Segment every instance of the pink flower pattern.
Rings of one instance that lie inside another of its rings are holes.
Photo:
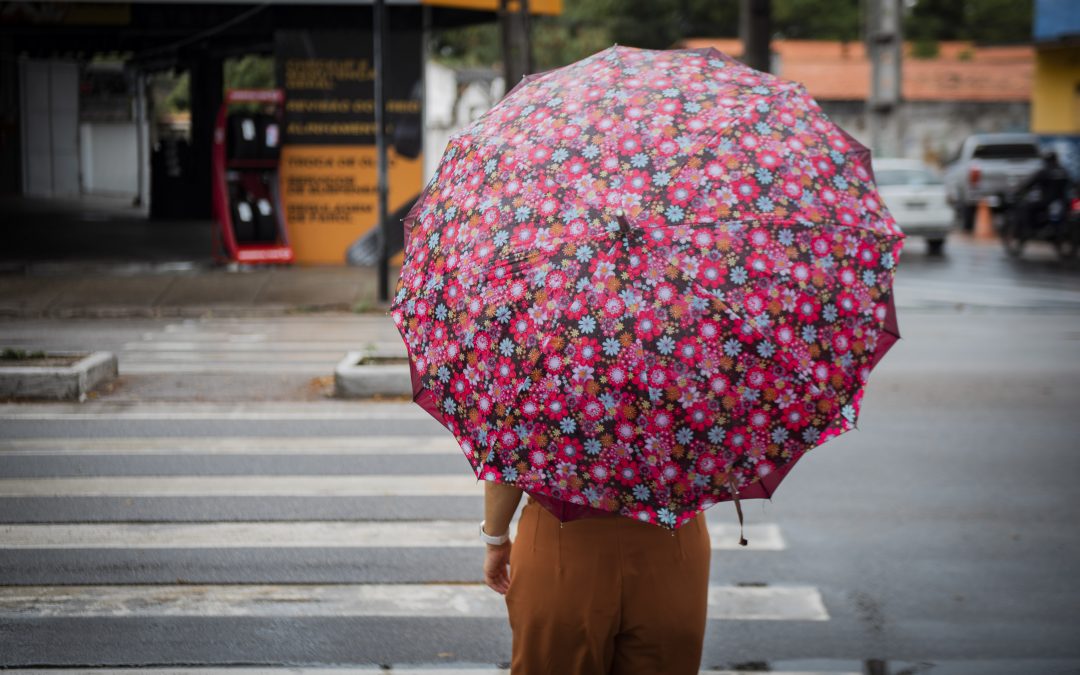
[[[658,51],[613,47],[576,63],[526,79],[472,126],[451,139],[433,179],[408,217],[405,260],[390,312],[406,343],[421,397],[457,440],[479,479],[515,485],[532,493],[676,528],[705,508],[732,497],[732,479],[741,496],[767,496],[804,452],[853,427],[871,368],[897,337],[890,296],[903,236],[877,195],[865,148],[829,120],[802,86],[751,69],[714,50]]]

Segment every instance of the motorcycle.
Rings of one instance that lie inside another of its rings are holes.
[[[1080,247],[1080,195],[1073,187],[1063,196],[1043,205],[1041,190],[1034,188],[1021,195],[1005,193],[998,196],[1002,204],[1004,217],[1000,232],[1001,241],[1007,253],[1012,257],[1019,257],[1028,241],[1045,241],[1053,244],[1061,260],[1075,258]]]

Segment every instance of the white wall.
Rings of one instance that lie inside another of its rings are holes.
[[[83,192],[89,194],[130,197],[134,199],[139,194],[138,147],[135,122],[85,122],[80,125],[80,154]]]
[[[476,80],[465,86],[459,84],[456,70],[428,60],[425,66],[425,89],[424,180],[426,184],[434,174],[451,136],[467,126],[498,102],[504,92],[502,77],[496,77],[488,84]]]
[[[54,60],[21,60],[20,65],[20,88],[23,194],[45,197],[64,197],[77,196],[79,192],[78,115],[78,67],[77,63]]]

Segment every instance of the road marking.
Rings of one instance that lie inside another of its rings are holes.
[[[426,435],[376,436],[234,437],[121,437],[108,438],[78,437],[71,438],[55,437],[15,439],[0,439],[0,456],[47,455],[257,455],[265,454],[312,455],[463,455],[454,438],[447,433],[441,436]]]
[[[152,617],[175,616],[226,617],[409,617],[506,618],[505,598],[480,584],[320,584],[264,585],[258,584],[186,585],[13,586],[0,587],[0,618],[17,619],[92,617]],[[826,621],[830,618],[818,589],[808,586],[744,587],[709,585],[708,618],[724,620]]]
[[[455,666],[442,663],[440,667],[413,666],[401,667],[364,666],[332,669],[278,666],[254,667],[166,667],[133,667],[122,669],[43,669],[4,671],[5,675],[40,675],[47,672],[56,675],[131,675],[138,672],[147,675],[259,675],[263,673],[279,673],[291,675],[505,675],[511,671],[500,669],[496,666],[484,667]],[[862,675],[858,672],[818,671],[770,671],[774,675]],[[748,671],[701,671],[700,675],[746,675]]]
[[[293,331],[299,335],[323,335],[333,332],[348,336],[355,336],[357,341],[362,342],[381,328],[380,336],[389,339],[398,335],[391,317],[370,315],[336,316],[323,314],[318,316],[238,317],[220,317],[194,318],[167,324],[157,331],[144,331],[144,335],[176,334],[191,335],[214,333],[221,335],[283,333]]]
[[[238,362],[230,357],[226,360],[216,361],[207,360],[200,363],[171,363],[159,361],[135,362],[121,360],[117,367],[119,375],[170,374],[217,374],[230,373],[249,374],[254,370],[264,373],[307,375],[314,376],[331,374],[336,364],[343,355],[339,354],[335,358],[304,363],[263,362],[259,361]]]
[[[124,353],[143,353],[148,356],[162,352],[191,353],[204,353],[223,352],[234,356],[236,352],[279,353],[307,353],[334,352],[339,358],[347,351],[364,351],[395,352],[404,357],[407,353],[404,342],[393,343],[383,342],[360,342],[351,339],[341,340],[311,339],[297,340],[269,339],[264,335],[233,334],[226,336],[192,336],[184,341],[161,340],[153,339],[137,342],[128,342],[121,345]]]
[[[0,497],[307,497],[342,497],[479,496],[483,495],[483,487],[475,477],[463,472],[459,474],[435,475],[353,475],[331,476],[288,475],[178,476],[115,476],[48,478],[16,478],[0,479]]]
[[[368,521],[325,521],[182,523],[29,524],[0,525],[0,550],[21,549],[113,549],[299,548],[318,547],[341,548],[415,548],[481,547],[474,522],[435,520],[382,522]],[[747,525],[745,533],[750,543],[747,547],[738,546],[738,526],[730,523],[708,523],[713,550],[779,551],[787,548],[776,524]],[[511,527],[512,536],[516,536],[516,520]]]
[[[958,304],[1000,309],[1018,308],[1023,309],[1041,308],[1046,309],[1076,307],[1080,302],[1080,293],[1067,289],[1011,285],[989,282],[966,285],[959,285],[950,280],[910,279],[904,277],[895,283],[894,290],[897,306],[903,308],[919,308],[924,305],[944,304],[953,307]]]
[[[479,667],[464,665],[457,667],[453,664],[441,663],[440,667],[412,666],[399,667],[395,666],[384,667],[375,665],[332,669],[278,666],[254,667],[166,667],[133,667],[120,669],[45,669],[4,671],[5,675],[40,675],[47,672],[56,675],[131,675],[138,672],[147,675],[259,675],[263,673],[279,673],[291,675],[505,675],[511,671],[501,669],[497,666]],[[858,672],[818,671],[770,671],[774,675],[862,675]],[[746,675],[748,671],[701,671],[700,675]]]
[[[345,356],[346,350],[327,349],[283,350],[254,350],[255,345],[235,345],[246,349],[205,349],[193,350],[121,352],[120,364],[136,361],[147,363],[193,363],[208,362],[221,363],[233,361],[248,365],[257,363],[271,365],[284,362],[308,363],[329,361],[336,362]]]
[[[427,412],[413,402],[373,402],[353,403],[320,401],[316,402],[273,402],[254,404],[149,403],[133,405],[100,403],[82,404],[0,404],[0,421],[119,421],[150,420],[205,421],[210,420],[245,421],[400,420],[424,420],[439,425]]]

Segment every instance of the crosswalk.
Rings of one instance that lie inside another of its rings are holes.
[[[51,434],[7,434],[0,430],[0,625],[15,629],[0,631],[0,668],[51,666],[50,672],[111,672],[104,669],[73,670],[81,661],[149,673],[243,673],[242,664],[266,664],[248,672],[504,674],[510,646],[503,599],[480,582],[481,546],[475,532],[483,491],[447,434],[420,432],[404,418],[405,435],[386,433],[338,435],[317,433],[330,417],[295,415],[295,435],[200,434],[207,418],[247,425],[273,417],[274,406],[216,409],[177,404],[167,408],[138,406],[115,410],[53,406],[0,406],[0,420],[37,424],[48,411]],[[826,625],[832,618],[820,589],[804,583],[714,580],[709,589],[709,622]],[[708,513],[715,561],[786,553],[790,547],[778,523],[748,523],[749,547],[739,547],[733,515],[719,507]],[[305,645],[313,622],[333,621],[343,643],[357,630],[366,635],[345,658],[312,656]],[[131,420],[163,423],[170,433],[118,434],[78,433],[89,422],[106,420],[110,429],[129,429]],[[89,652],[56,640],[55,631],[71,631],[92,647]],[[389,420],[402,408],[371,406],[367,420]],[[445,634],[472,645],[459,651],[441,647]],[[374,504],[407,505],[401,513],[368,508]],[[132,641],[115,640],[116,630],[133,636]],[[57,422],[73,433],[55,434]],[[177,647],[178,635],[195,636]],[[223,630],[225,640],[208,637]]]
[[[322,521],[262,522],[256,521],[204,523],[10,524],[0,526],[0,542],[8,549],[110,548],[131,549],[160,548],[215,548],[238,547],[252,548],[307,547],[374,548],[482,548],[473,524],[459,521],[432,520],[407,522]],[[754,541],[756,549],[774,551],[787,548],[776,524],[755,524],[746,527],[747,536]],[[710,530],[713,550],[736,550],[739,527],[732,524],[714,524]],[[511,536],[516,536],[516,522],[511,524]]]
[[[331,668],[246,668],[242,667],[222,668],[141,668],[135,671],[141,675],[354,675],[376,674],[381,675],[506,675],[510,669],[457,667],[451,668],[401,668],[388,666],[383,667]],[[108,668],[78,669],[61,669],[5,670],[9,675],[41,675],[46,672],[55,675],[132,675],[132,669],[112,669]],[[779,675],[862,675],[857,671],[769,671]],[[746,675],[761,671],[743,670],[702,670],[701,675]]]
[[[105,347],[117,354],[120,375],[277,375],[283,377],[329,377],[346,354],[357,351],[380,358],[405,358],[405,348],[390,318],[384,315],[345,315],[281,316],[255,318],[221,317],[188,318],[163,322],[145,330],[133,331]],[[1080,289],[1056,277],[1028,279],[1019,284],[1012,271],[1002,264],[1000,251],[968,247],[954,252],[950,269],[940,270],[918,255],[902,266],[895,280],[895,301],[900,310],[955,311],[959,308],[989,312],[1044,311],[1073,312],[1080,310]]]
[[[187,585],[182,588],[134,585],[122,586],[17,586],[0,589],[0,617],[154,617],[177,616],[200,617],[383,617],[502,618],[507,614],[503,598],[480,584],[352,584],[282,585],[243,584]],[[709,615],[710,619],[827,621],[829,617],[818,592],[810,587],[747,588],[712,585],[709,589]]]
[[[178,320],[151,331],[144,331],[138,338],[123,343],[118,355],[121,373],[152,374],[185,373],[189,374],[244,373],[256,369],[261,373],[324,375],[332,373],[336,364],[350,351],[361,351],[378,357],[405,357],[405,348],[389,316],[321,316],[317,319],[301,317],[276,317],[260,319],[222,317]]]

